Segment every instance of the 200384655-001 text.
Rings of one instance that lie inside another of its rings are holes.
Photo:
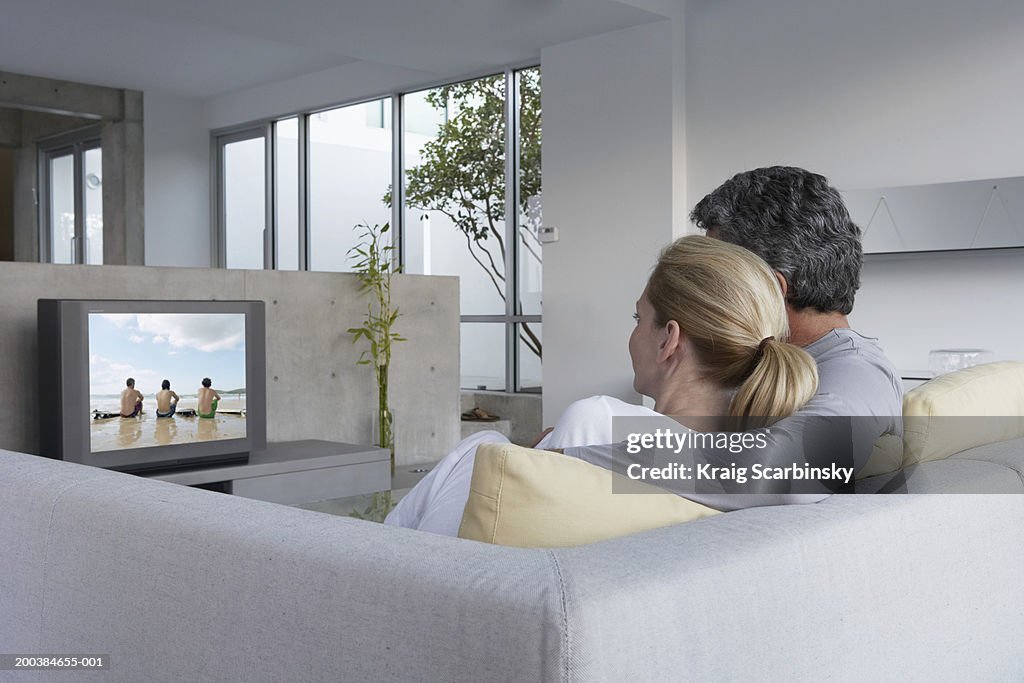
[[[68,669],[77,670],[108,669],[110,665],[110,656],[106,654],[0,654],[0,671],[15,670],[47,670]]]

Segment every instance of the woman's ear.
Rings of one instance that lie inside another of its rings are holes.
[[[683,334],[678,324],[675,320],[670,320],[661,331],[659,342],[658,361],[663,362],[672,357],[681,347],[683,338]]]

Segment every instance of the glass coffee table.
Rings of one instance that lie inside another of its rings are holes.
[[[391,489],[381,492],[356,495],[293,505],[297,507],[335,515],[353,517],[381,522],[391,507],[395,504],[432,469],[437,463],[398,466],[392,478]]]

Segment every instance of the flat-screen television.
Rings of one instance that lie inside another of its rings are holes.
[[[40,455],[127,472],[139,472],[244,460],[266,446],[265,397],[265,309],[262,301],[163,301],[40,299],[38,305]]]

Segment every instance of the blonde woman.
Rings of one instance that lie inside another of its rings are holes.
[[[803,349],[786,343],[789,332],[781,285],[773,271],[758,257],[744,248],[703,236],[683,237],[664,250],[635,306],[636,325],[628,341],[636,391],[655,399],[654,411],[602,395],[575,402],[561,415],[553,430],[536,445],[540,448],[563,448],[612,442],[611,417],[658,415],[697,417],[731,416],[743,419],[753,428],[792,414],[813,396],[817,387],[816,361]],[[508,442],[498,432],[483,432],[465,439],[401,501],[385,523],[456,536],[468,493],[475,451],[479,443]]]

